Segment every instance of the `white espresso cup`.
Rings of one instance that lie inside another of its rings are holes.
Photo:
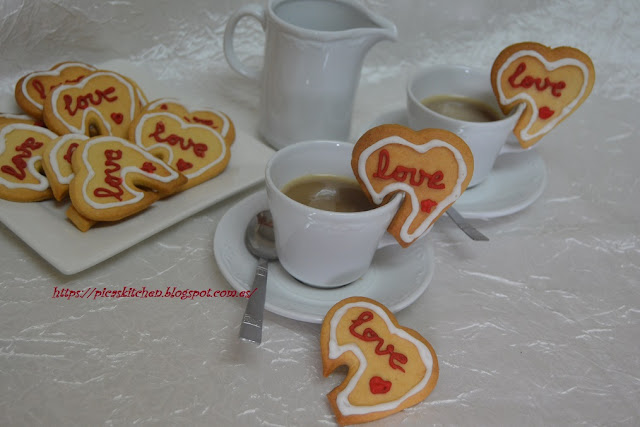
[[[395,243],[395,239],[386,231],[402,200],[402,195],[395,196],[389,203],[370,210],[357,212],[335,212],[313,208],[293,200],[282,192],[282,188],[294,179],[309,175],[333,175],[355,179],[350,164],[353,147],[351,143],[331,141],[309,141],[294,144],[276,152],[266,166],[266,187],[269,206],[273,219],[277,253],[281,264],[288,273],[303,283],[317,287],[326,288],[338,287],[355,281],[367,271],[378,248]]]
[[[269,0],[266,6],[254,4],[245,5],[230,16],[227,23],[224,36],[224,54],[231,68],[245,77],[261,82],[259,134],[272,146],[278,149],[296,142],[314,139],[328,139],[345,140],[349,139],[354,98],[360,77],[362,63],[365,55],[374,44],[382,40],[395,40],[397,33],[395,25],[383,17],[373,14],[356,0]],[[259,21],[265,33],[264,63],[261,69],[255,69],[244,64],[237,56],[233,44],[236,26],[245,17]]]
[[[415,130],[427,128],[438,128],[450,131],[462,138],[470,148],[474,157],[474,173],[469,187],[479,184],[489,175],[497,158],[501,154],[525,151],[518,145],[507,142],[513,134],[514,128],[524,109],[523,104],[506,117],[502,114],[492,90],[489,71],[465,66],[443,65],[421,69],[412,76],[407,85],[407,109],[409,126]],[[422,101],[433,96],[458,96],[470,98],[487,104],[494,109],[499,116],[498,120],[486,122],[471,122],[445,116],[425,106]]]

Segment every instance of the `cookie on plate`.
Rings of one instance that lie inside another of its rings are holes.
[[[193,124],[199,124],[211,127],[215,131],[223,137],[229,147],[235,140],[236,133],[234,124],[227,114],[216,110],[205,108],[189,108],[173,99],[167,98],[155,100],[146,106],[144,112],[166,112],[174,114],[182,118],[187,122]]]
[[[532,146],[572,113],[584,102],[591,92],[595,81],[595,69],[589,56],[580,50],[570,47],[560,47],[553,49],[535,42],[525,42],[512,45],[504,49],[495,60],[491,72],[491,82],[494,93],[503,112],[507,114],[523,102],[526,106],[513,132],[524,149]]]
[[[135,144],[159,158],[187,177],[188,181],[180,190],[188,189],[220,174],[230,162],[231,150],[221,135],[210,127],[202,124],[194,124],[175,114],[164,111],[147,111],[136,118],[130,129],[130,138]]]
[[[129,79],[114,72],[101,70],[92,73],[76,84],[62,84],[52,90],[44,104],[43,115],[44,121],[48,128],[60,135],[71,133],[82,134],[89,136],[111,135],[122,138],[127,138],[130,124],[140,112],[143,101],[140,96],[140,88]]]
[[[42,161],[44,171],[49,181],[54,198],[59,201],[67,198],[69,185],[74,175],[72,168],[72,156],[78,147],[84,143],[88,138],[87,136],[78,134],[66,134],[55,139],[44,151]]]
[[[15,89],[15,98],[17,103],[26,114],[41,121],[43,118],[43,108],[45,100],[52,90],[62,84],[74,84],[79,82],[83,78],[97,70],[93,66],[80,62],[64,62],[53,66],[50,70],[31,72],[21,78],[17,83]]]
[[[405,192],[405,197],[398,211],[388,228],[389,233],[393,235],[401,246],[407,247],[431,229],[433,224],[460,196],[466,189],[473,175],[474,164],[472,152],[463,140],[451,132],[438,129],[426,129],[418,131],[399,125],[389,124],[378,126],[365,132],[354,146],[351,163],[353,171],[361,187],[375,205],[386,203],[396,192]]]
[[[52,193],[48,180],[44,174],[42,166],[42,155],[47,147],[58,136],[44,127],[20,123],[14,123],[0,127],[0,198],[12,201],[23,202],[41,201],[52,198]]]
[[[416,331],[399,325],[394,315],[384,306],[378,302],[364,297],[351,297],[339,302],[330,309],[323,321],[321,331],[321,348],[324,377],[340,366],[347,365],[348,371],[345,381],[329,393],[328,398],[339,424],[346,425],[374,421],[385,417],[417,404],[426,398],[435,387],[440,372],[436,354],[429,342]]]
[[[185,177],[154,156],[124,139],[112,136],[93,137],[78,146],[72,156],[72,167],[74,175],[69,186],[69,193],[73,206],[66,214],[78,228],[85,232],[86,225],[101,221],[117,221],[144,210],[157,200],[175,192],[187,181]]]

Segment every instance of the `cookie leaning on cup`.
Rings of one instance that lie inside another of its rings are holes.
[[[425,399],[435,387],[439,376],[439,368],[436,354],[429,342],[416,331],[399,325],[396,319],[388,309],[377,301],[362,297],[351,297],[337,303],[327,313],[322,324],[320,340],[324,376],[327,376],[339,366],[346,365],[349,369],[345,380],[327,395],[339,424],[344,425],[373,421],[400,411]]]
[[[407,247],[431,229],[433,224],[460,196],[464,192],[472,178],[474,165],[472,152],[463,140],[451,132],[439,129],[424,129],[418,132],[400,125],[389,124],[378,126],[366,132],[354,146],[351,163],[352,169],[361,187],[373,202],[378,205],[385,203],[397,192],[405,192],[405,198],[388,228],[389,233],[393,235],[401,246]]]
[[[504,49],[495,60],[491,72],[491,82],[494,93],[503,112],[507,114],[521,103],[525,103],[526,107],[513,132],[524,149],[532,146],[572,113],[584,102],[591,92],[595,81],[595,69],[589,56],[580,50],[570,47],[550,48],[535,42],[525,42],[512,45]]]

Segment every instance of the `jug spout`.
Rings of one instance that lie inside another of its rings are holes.
[[[371,23],[355,30],[359,32],[366,46],[370,47],[379,42],[384,40],[397,41],[398,35],[397,29],[394,23],[388,19],[382,16],[373,13],[369,10],[357,4],[353,4],[354,7],[359,8],[364,17]]]

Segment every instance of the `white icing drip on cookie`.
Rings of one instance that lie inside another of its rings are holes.
[[[175,180],[179,178],[179,174],[163,162],[135,145],[123,139],[111,136],[105,136],[90,139],[86,144],[82,152],[82,159],[87,171],[87,176],[82,185],[82,196],[85,202],[96,209],[106,209],[133,204],[141,200],[144,196],[144,192],[135,190],[128,186],[126,175],[130,172],[144,175],[158,181],[167,183]],[[168,172],[169,176],[162,176],[154,173],[150,173],[143,170],[138,166],[126,166],[120,169],[120,177],[122,180],[122,186],[135,197],[122,201],[107,203],[98,203],[94,201],[88,193],[87,188],[89,183],[95,175],[95,173],[88,159],[88,155],[91,147],[104,142],[108,143],[115,140],[121,144],[134,150],[142,155],[148,160],[156,165],[160,166]]]
[[[412,211],[401,228],[400,236],[403,241],[408,243],[413,241],[430,230],[433,221],[448,205],[458,199],[462,192],[462,185],[467,175],[467,168],[462,154],[453,146],[441,140],[433,140],[426,144],[414,144],[398,136],[390,136],[379,141],[365,149],[359,157],[358,166],[358,172],[374,202],[379,205],[387,195],[396,191],[403,191],[410,195],[412,207]],[[436,207],[413,233],[409,233],[408,229],[420,211],[420,202],[414,188],[410,185],[403,182],[398,182],[387,184],[380,193],[376,192],[371,183],[367,174],[366,165],[368,158],[378,149],[391,144],[397,144],[409,147],[420,153],[425,153],[431,149],[439,147],[447,148],[453,153],[458,165],[458,178],[454,187],[450,194],[443,200]]]
[[[520,138],[525,141],[535,138],[548,132],[561,120],[571,112],[582,98],[586,90],[589,80],[589,68],[582,62],[573,58],[565,58],[551,62],[547,61],[541,54],[533,50],[523,50],[517,52],[506,60],[504,64],[499,68],[497,75],[497,86],[501,105],[505,105],[518,100],[528,101],[531,105],[532,111],[531,119],[527,125],[520,133]],[[508,66],[518,59],[526,56],[530,56],[534,57],[540,61],[549,72],[564,66],[575,66],[581,69],[584,77],[584,81],[578,96],[566,106],[562,110],[555,118],[551,120],[535,134],[529,134],[530,129],[539,116],[539,109],[537,104],[533,97],[525,92],[521,92],[511,98],[507,98],[502,89],[502,77],[504,72]]]
[[[27,162],[27,169],[31,175],[37,179],[39,183],[22,183],[9,181],[0,176],[0,184],[11,189],[20,189],[22,188],[37,191],[45,191],[49,186],[49,182],[46,177],[38,172],[35,167],[35,163],[43,158],[41,155],[32,155]],[[52,140],[58,137],[58,135],[45,128],[35,126],[26,124],[11,124],[11,125],[4,126],[0,132],[0,156],[6,151],[6,136],[15,130],[24,130],[39,133],[46,137],[48,140]],[[48,142],[38,141],[46,143]]]
[[[359,359],[359,366],[357,371],[345,388],[336,396],[336,404],[343,415],[355,415],[395,409],[407,399],[425,388],[433,372],[433,359],[431,353],[425,344],[402,329],[396,327],[391,321],[384,310],[377,305],[362,301],[344,305],[335,312],[330,322],[329,359],[336,359],[350,350]],[[390,334],[396,335],[415,345],[422,362],[426,369],[424,377],[410,390],[399,399],[389,402],[368,406],[354,406],[349,401],[349,396],[356,386],[367,367],[367,360],[361,349],[355,344],[338,345],[336,331],[339,323],[348,310],[355,307],[365,308],[374,312],[385,322]]]
[[[221,147],[221,154],[216,160],[190,174],[183,174],[189,179],[199,176],[209,169],[221,162],[226,157],[227,148],[222,136],[210,127],[204,125],[184,123],[186,122],[175,114],[166,112],[157,112],[153,113],[144,113],[135,129],[134,143],[145,151],[150,151],[157,148],[161,148],[169,153],[166,163],[173,164],[174,154],[173,148],[165,143],[159,142],[149,146],[144,146],[141,142],[143,138],[142,132],[146,121],[158,117],[167,117],[180,123],[181,129],[199,128],[211,133],[215,136]]]

